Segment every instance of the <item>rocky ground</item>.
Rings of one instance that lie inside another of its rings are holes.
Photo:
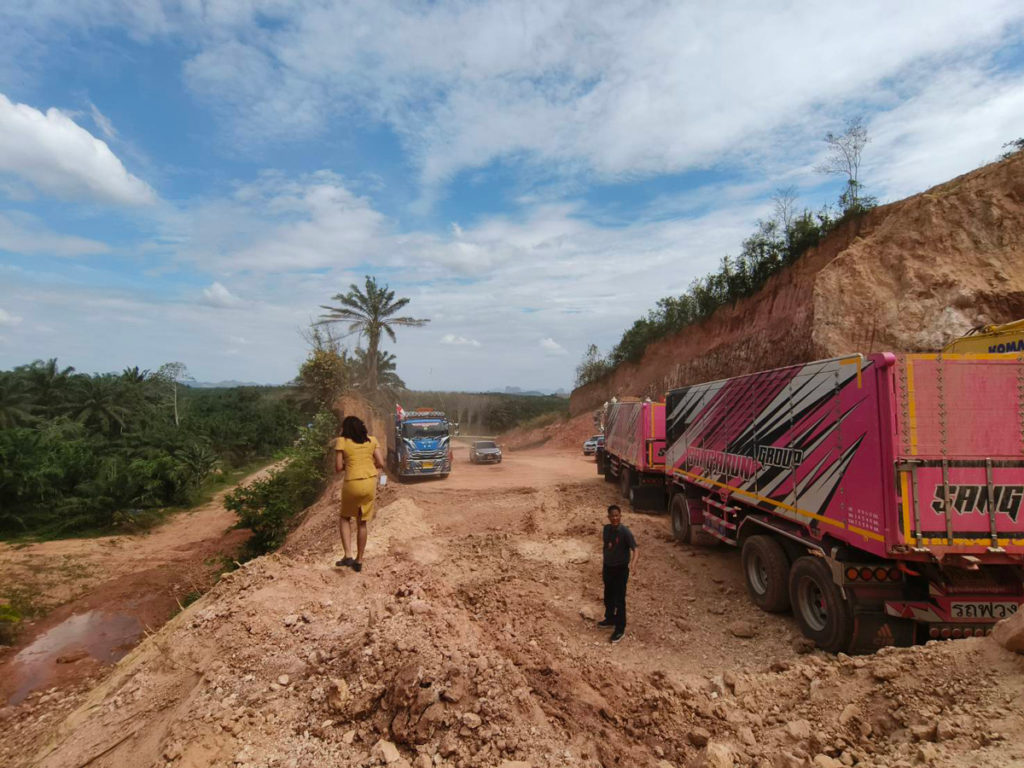
[[[18,706],[0,710],[6,736],[0,744],[0,764],[15,766],[245,766],[252,768],[318,765],[468,768],[671,766],[1024,766],[1022,661],[986,638],[880,652],[870,657],[829,656],[806,646],[790,617],[762,614],[747,601],[735,552],[684,546],[671,540],[667,518],[626,512],[642,552],[629,586],[629,625],[624,642],[613,646],[600,628],[600,525],[616,491],[597,476],[593,462],[574,452],[541,449],[510,453],[498,467],[459,462],[449,480],[387,486],[362,573],[333,568],[338,552],[330,495],[313,507],[281,553],[251,562],[231,574],[89,686],[35,693]]]

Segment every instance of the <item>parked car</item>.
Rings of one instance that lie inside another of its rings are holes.
[[[595,435],[583,443],[583,455],[594,455],[599,447],[603,447],[605,439],[604,435]]]
[[[488,440],[479,440],[473,442],[470,449],[469,457],[471,463],[500,463],[502,460],[502,453],[500,448],[494,441]]]

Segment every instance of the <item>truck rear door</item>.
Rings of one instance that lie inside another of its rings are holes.
[[[911,547],[928,548],[935,552],[978,553],[1001,549],[1014,554],[1024,553],[1024,517],[1021,509],[1024,498],[1024,359],[988,354],[982,355],[908,355],[896,363],[896,424],[897,486],[903,542]]]

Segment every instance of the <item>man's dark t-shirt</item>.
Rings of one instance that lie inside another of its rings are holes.
[[[625,566],[629,564],[632,550],[636,548],[636,541],[629,528],[621,524],[615,527],[607,523],[603,529],[603,566]]]

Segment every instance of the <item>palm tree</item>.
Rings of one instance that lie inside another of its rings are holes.
[[[6,429],[29,424],[34,421],[33,411],[34,407],[32,395],[22,380],[12,374],[0,374],[0,429]]]
[[[37,408],[46,413],[53,413],[58,411],[67,398],[70,386],[74,380],[74,367],[60,368],[56,357],[45,361],[37,360],[31,364],[17,369],[24,377]]]
[[[397,374],[396,358],[394,354],[378,350],[376,367],[378,387],[390,390],[400,390],[405,389],[405,383]],[[368,382],[370,363],[369,353],[360,347],[356,347],[353,357],[358,374],[362,382]]]
[[[84,425],[101,431],[106,434],[113,433],[115,425],[123,432],[128,409],[121,404],[122,396],[119,377],[109,374],[107,375],[84,376],[77,382],[71,402],[67,403],[66,410],[69,416]]]
[[[134,385],[143,384],[149,380],[151,372],[150,369],[140,370],[138,366],[130,368],[124,368],[121,374],[121,378],[126,384]]]
[[[352,283],[347,294],[336,294],[333,299],[342,305],[338,307],[321,305],[328,312],[322,315],[318,325],[339,322],[348,323],[348,332],[367,338],[367,356],[369,363],[367,373],[367,385],[370,392],[376,391],[378,384],[378,355],[381,332],[385,333],[392,341],[396,341],[393,326],[418,327],[426,324],[430,320],[393,316],[410,302],[409,298],[394,299],[394,291],[389,290],[387,284],[379,285],[374,277],[365,276],[365,292]]]

